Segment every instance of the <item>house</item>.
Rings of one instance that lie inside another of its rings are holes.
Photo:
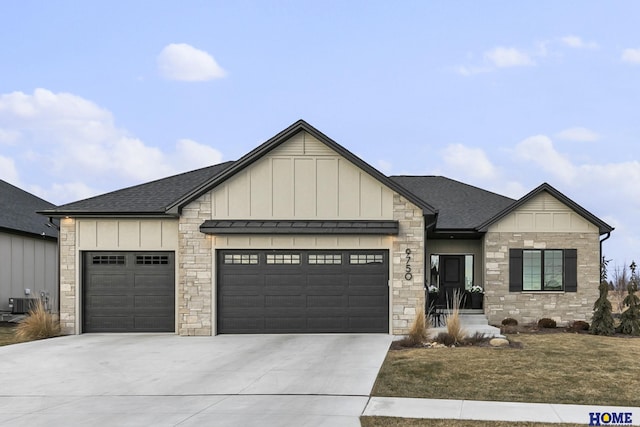
[[[58,254],[57,249],[57,229],[55,225],[47,226],[47,219],[36,213],[36,211],[52,208],[56,206],[4,181],[0,180],[0,203],[3,207],[0,217],[0,313],[21,312],[29,308],[28,304],[19,308],[18,299],[42,297],[50,309],[57,311],[58,284],[57,279]],[[14,300],[14,304],[10,304],[10,298]]]
[[[361,332],[405,334],[417,314],[425,308],[425,283],[433,284],[448,292],[476,284],[485,287],[484,312],[493,324],[509,316],[525,322],[548,316],[560,322],[589,319],[598,291],[601,236],[607,236],[614,229],[545,183],[517,201],[443,177],[423,176],[386,176],[304,121],[298,121],[239,159],[42,211],[42,215],[60,219],[61,319],[65,333],[124,331],[161,331],[193,336],[229,333],[324,333]]]

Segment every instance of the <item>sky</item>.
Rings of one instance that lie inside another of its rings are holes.
[[[603,252],[614,266],[640,260],[640,57],[640,1],[559,1],[300,1],[36,1],[4,2],[0,42],[0,178],[58,205],[228,160],[235,160],[297,120],[302,118],[385,174],[441,175],[518,199],[545,181],[615,228]]]

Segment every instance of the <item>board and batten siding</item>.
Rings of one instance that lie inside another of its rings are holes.
[[[217,219],[357,219],[369,220],[382,219],[393,219],[393,192],[388,188],[319,141],[306,132],[300,132],[253,164],[249,166],[212,191],[212,216]]]
[[[116,251],[121,250],[125,251],[138,250],[178,250],[178,220],[168,219],[164,220],[152,219],[78,219],[76,223],[78,250],[99,250]]]
[[[598,233],[599,231],[596,225],[593,224],[547,192],[543,192],[500,220],[489,228],[488,232],[589,232]]]
[[[4,233],[0,233],[0,310],[9,311],[9,298],[26,298],[25,290],[30,289],[30,297],[38,297],[41,292],[47,292],[52,303],[57,297],[57,242],[42,239]]]

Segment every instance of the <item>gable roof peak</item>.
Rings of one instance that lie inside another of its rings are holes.
[[[274,149],[282,144],[301,131],[305,131],[334,151],[385,185],[403,196],[408,200],[422,209],[425,215],[434,215],[437,211],[428,203],[394,181],[339,144],[304,120],[299,119],[239,159],[231,166],[223,172],[207,181],[184,196],[168,207],[168,212],[178,213],[182,207],[194,200],[257,161]]]
[[[601,235],[612,232],[614,228],[581,206],[558,190],[547,182],[543,183],[519,199],[479,227],[480,231],[487,231],[490,226],[544,192],[546,192],[576,212],[586,220],[597,226]]]

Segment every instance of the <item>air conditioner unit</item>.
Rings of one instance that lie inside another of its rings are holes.
[[[25,314],[34,308],[39,300],[36,298],[9,298],[9,306],[11,309],[12,314]]]

